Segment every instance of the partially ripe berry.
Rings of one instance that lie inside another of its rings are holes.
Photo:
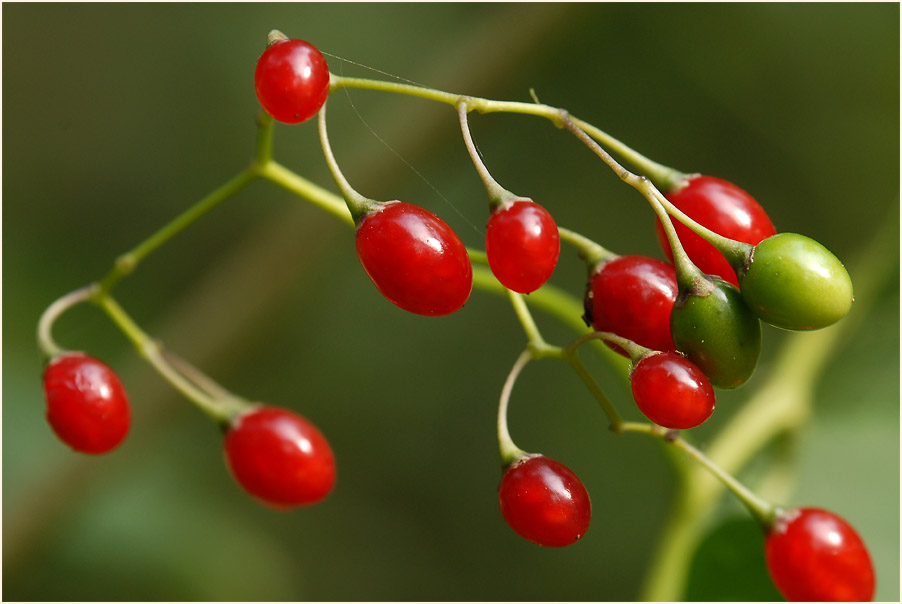
[[[314,46],[305,41],[294,39],[283,39],[270,44],[258,60],[255,72],[255,88],[258,99],[265,111],[275,119],[284,123],[293,124],[305,121],[316,115],[329,94],[330,76],[325,58]]]
[[[813,239],[795,233],[781,233],[764,240],[754,248],[748,268],[739,281],[742,294],[748,304],[764,321],[781,328],[792,330],[814,330],[833,324],[847,314],[853,302],[853,292],[851,280],[844,266],[829,250]]]
[[[844,520],[831,512],[815,508],[801,508],[785,512],[776,522],[766,537],[765,556],[768,569],[777,588],[788,601],[872,601],[875,590],[875,573],[868,550],[857,532]]]
[[[379,291],[394,304],[412,313],[429,316],[447,315],[460,309],[468,299],[472,289],[472,267],[464,244],[447,224],[429,211],[412,204],[395,201],[381,204],[361,220],[356,232],[356,247],[359,259],[365,271]]]
[[[670,316],[678,291],[675,270],[672,265],[657,259],[636,255],[619,256],[604,263],[601,270],[592,275],[586,303],[587,314],[596,331],[611,332],[652,350],[675,351],[670,324]],[[610,346],[626,357],[626,352],[616,345]]]
[[[715,394],[709,381],[702,371],[682,355],[670,352],[646,355],[636,364],[631,373],[631,389],[636,404],[646,417],[658,425],[672,429],[691,429],[705,422],[713,413],[715,406]]]
[[[283,509],[316,503],[326,497],[333,488],[336,478],[336,466],[332,450],[322,433],[306,419],[289,410],[270,406],[261,406],[236,416],[232,421],[225,435],[224,446],[227,465],[237,482],[251,495],[272,507]]]
[[[754,245],[776,233],[776,229],[764,209],[752,196],[732,183],[710,176],[697,175],[690,178],[684,187],[666,194],[667,199],[688,216],[703,226],[727,238]],[[676,220],[672,221],[685,251],[692,261],[704,273],[717,276],[738,287],[738,282],[735,272],[724,256],[709,243]],[[656,226],[661,247],[672,261],[672,251],[659,220]]]
[[[560,244],[557,226],[550,213],[532,200],[520,199],[509,205],[500,207],[492,212],[488,222],[486,236],[486,252],[490,268],[497,279],[506,287],[518,293],[528,294],[542,286],[554,271],[559,256]]]
[[[685,354],[690,361],[700,368],[714,386],[721,388],[736,388],[745,382],[754,372],[761,351],[761,329],[759,319],[748,307],[739,291],[734,286],[714,276],[699,282],[700,292],[680,292],[671,314],[671,329],[677,350]]]
[[[84,354],[72,352],[60,355],[51,360],[43,374],[43,384],[47,406],[47,419],[57,436],[75,451],[91,454],[106,453],[116,448],[126,437],[130,426],[130,409],[124,388],[113,370],[99,360]]]
[[[506,469],[499,488],[499,500],[502,515],[510,527],[522,537],[537,544],[552,547],[564,547],[577,541],[587,532],[591,516],[591,507],[588,495],[581,481],[569,468],[557,461],[540,455],[521,458]]]

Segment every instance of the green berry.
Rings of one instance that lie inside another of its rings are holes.
[[[763,320],[777,327],[790,330],[814,330],[833,324],[847,314],[853,302],[853,293],[851,280],[844,266],[829,250],[813,239],[795,233],[780,233],[764,240],[754,248],[748,268],[739,280],[741,292],[751,309]]]
[[[671,329],[674,343],[679,351],[700,368],[714,386],[721,388],[736,388],[745,382],[753,373],[760,355],[761,343],[761,328],[759,319],[749,308],[737,288],[717,277],[704,277],[690,290],[681,292],[676,301],[671,314]]]

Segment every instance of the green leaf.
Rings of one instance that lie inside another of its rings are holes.
[[[765,564],[762,533],[756,522],[750,518],[728,518],[710,531],[697,550],[690,569],[686,597],[686,601],[784,601],[772,583]]]

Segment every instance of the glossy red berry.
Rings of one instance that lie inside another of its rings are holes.
[[[664,351],[675,351],[671,330],[671,312],[678,293],[675,270],[673,266],[660,260],[637,255],[619,256],[603,264],[602,269],[592,276],[586,304],[587,314],[596,330],[611,332],[653,350]],[[628,356],[619,346],[611,346],[621,354]]]
[[[226,433],[224,445],[227,465],[238,483],[250,494],[270,506],[282,509],[315,503],[326,497],[333,488],[336,478],[336,466],[332,450],[322,433],[306,419],[291,411],[276,407],[262,406],[235,417]]]
[[[711,176],[693,176],[684,187],[666,195],[667,199],[688,216],[703,226],[725,237],[745,243],[755,245],[776,233],[776,229],[764,209],[752,196],[732,183]],[[674,219],[673,223],[681,243],[691,260],[706,274],[718,276],[737,287],[738,283],[735,272],[724,257],[709,243]],[[672,261],[672,252],[659,220],[656,226],[661,247]]]
[[[765,553],[767,567],[778,590],[790,601],[872,601],[875,590],[875,574],[869,553],[861,538],[849,524],[834,514],[817,508],[800,508],[785,513],[774,525],[766,538]]]
[[[314,46],[303,40],[282,39],[270,45],[258,60],[255,73],[255,88],[258,99],[266,112],[278,121],[293,124],[308,120],[316,114],[324,103],[329,93],[330,76],[325,58]]]
[[[395,201],[379,205],[360,222],[356,235],[356,247],[359,259],[365,271],[379,291],[394,304],[412,313],[429,316],[447,315],[460,309],[468,299],[472,289],[472,268],[465,246],[451,228],[437,216],[416,205]]]
[[[130,409],[124,388],[113,370],[100,361],[82,353],[65,353],[53,359],[43,372],[43,384],[47,406],[47,419],[54,431],[61,440],[76,451],[92,454],[102,454],[114,449],[126,438],[130,425]]]
[[[583,484],[571,470],[561,463],[546,457],[538,455],[523,458],[513,463],[505,472],[499,488],[499,501],[502,515],[511,528],[522,537],[540,545],[552,547],[564,547],[577,541],[587,532],[591,516],[590,500]]]
[[[670,352],[644,356],[636,365],[631,373],[631,388],[634,399],[640,410],[653,422],[666,428],[677,429],[691,429],[705,422],[713,413],[715,405],[715,394],[710,382],[700,369],[683,356]]]
[[[528,294],[542,286],[556,268],[560,250],[560,240],[556,223],[549,212],[533,201],[521,199],[507,206],[502,206],[492,212],[488,222],[486,236],[486,252],[490,268],[495,276],[505,287],[519,293]]]

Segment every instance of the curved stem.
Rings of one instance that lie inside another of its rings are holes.
[[[222,399],[216,394],[228,391],[217,385],[214,393],[199,387],[173,367],[167,359],[161,344],[145,333],[113,298],[102,291],[98,291],[91,300],[102,308],[112,320],[133,344],[139,355],[147,360],[165,379],[215,421],[223,425],[228,423],[234,415],[247,409],[249,405],[238,397],[230,394]],[[206,377],[201,380],[208,386],[213,381]],[[195,375],[200,373],[195,371]]]
[[[324,103],[318,114],[318,126],[322,149],[330,171],[342,195],[353,218],[355,224],[359,225],[365,215],[377,206],[378,202],[363,196],[354,189],[343,175],[334,156],[329,142],[326,124],[326,111],[327,103]]]
[[[567,242],[578,250],[579,255],[588,265],[590,272],[596,270],[601,263],[618,257],[618,255],[608,250],[599,244],[588,238],[574,231],[559,226],[558,231],[561,240]]]
[[[615,160],[594,140],[565,114],[561,116],[561,123],[575,135],[604,161],[618,176],[622,180],[640,192],[651,205],[662,224],[673,254],[678,284],[681,291],[689,290],[698,287],[702,283],[705,276],[692,262],[684,250],[677,235],[670,218],[660,200],[664,198],[652,182],[647,178],[636,175],[623,167]]]
[[[574,122],[592,137],[612,149],[651,179],[656,185],[665,190],[675,189],[687,178],[686,174],[653,161],[588,122],[574,118]],[[451,93],[414,85],[358,78],[342,77],[330,73],[330,87],[332,91],[342,88],[353,88],[387,92],[412,96],[456,106],[463,95]],[[466,97],[469,108],[484,113],[499,112],[516,113],[543,117],[558,125],[561,109],[538,103],[499,101],[477,97]]]
[[[491,175],[480,157],[472,138],[467,119],[468,106],[465,99],[459,102],[457,106],[460,125],[466,148],[473,164],[486,189],[489,199],[490,207],[493,211],[511,202],[518,197],[500,185]]]
[[[508,375],[503,386],[499,401],[497,420],[497,434],[502,467],[505,468],[519,459],[528,455],[528,453],[517,447],[510,436],[508,427],[507,416],[509,401],[513,387],[524,366],[534,358],[531,350],[527,348],[520,354]]]
[[[568,350],[575,350],[584,343],[593,340],[601,340],[618,346],[623,349],[630,355],[630,359],[634,366],[641,358],[657,352],[640,345],[626,338],[610,332],[593,332],[584,335],[570,343],[566,348]]]
[[[46,308],[39,320],[37,330],[37,341],[46,361],[66,351],[56,343],[52,336],[52,326],[61,315],[75,305],[88,301],[94,296],[98,289],[98,284],[95,283],[75,290],[59,298]]]
[[[596,399],[602,408],[609,421],[611,430],[616,433],[621,433],[624,422],[614,406],[607,397],[600,386],[588,371],[578,356],[578,352],[577,348],[568,348],[564,349],[565,358]]]

